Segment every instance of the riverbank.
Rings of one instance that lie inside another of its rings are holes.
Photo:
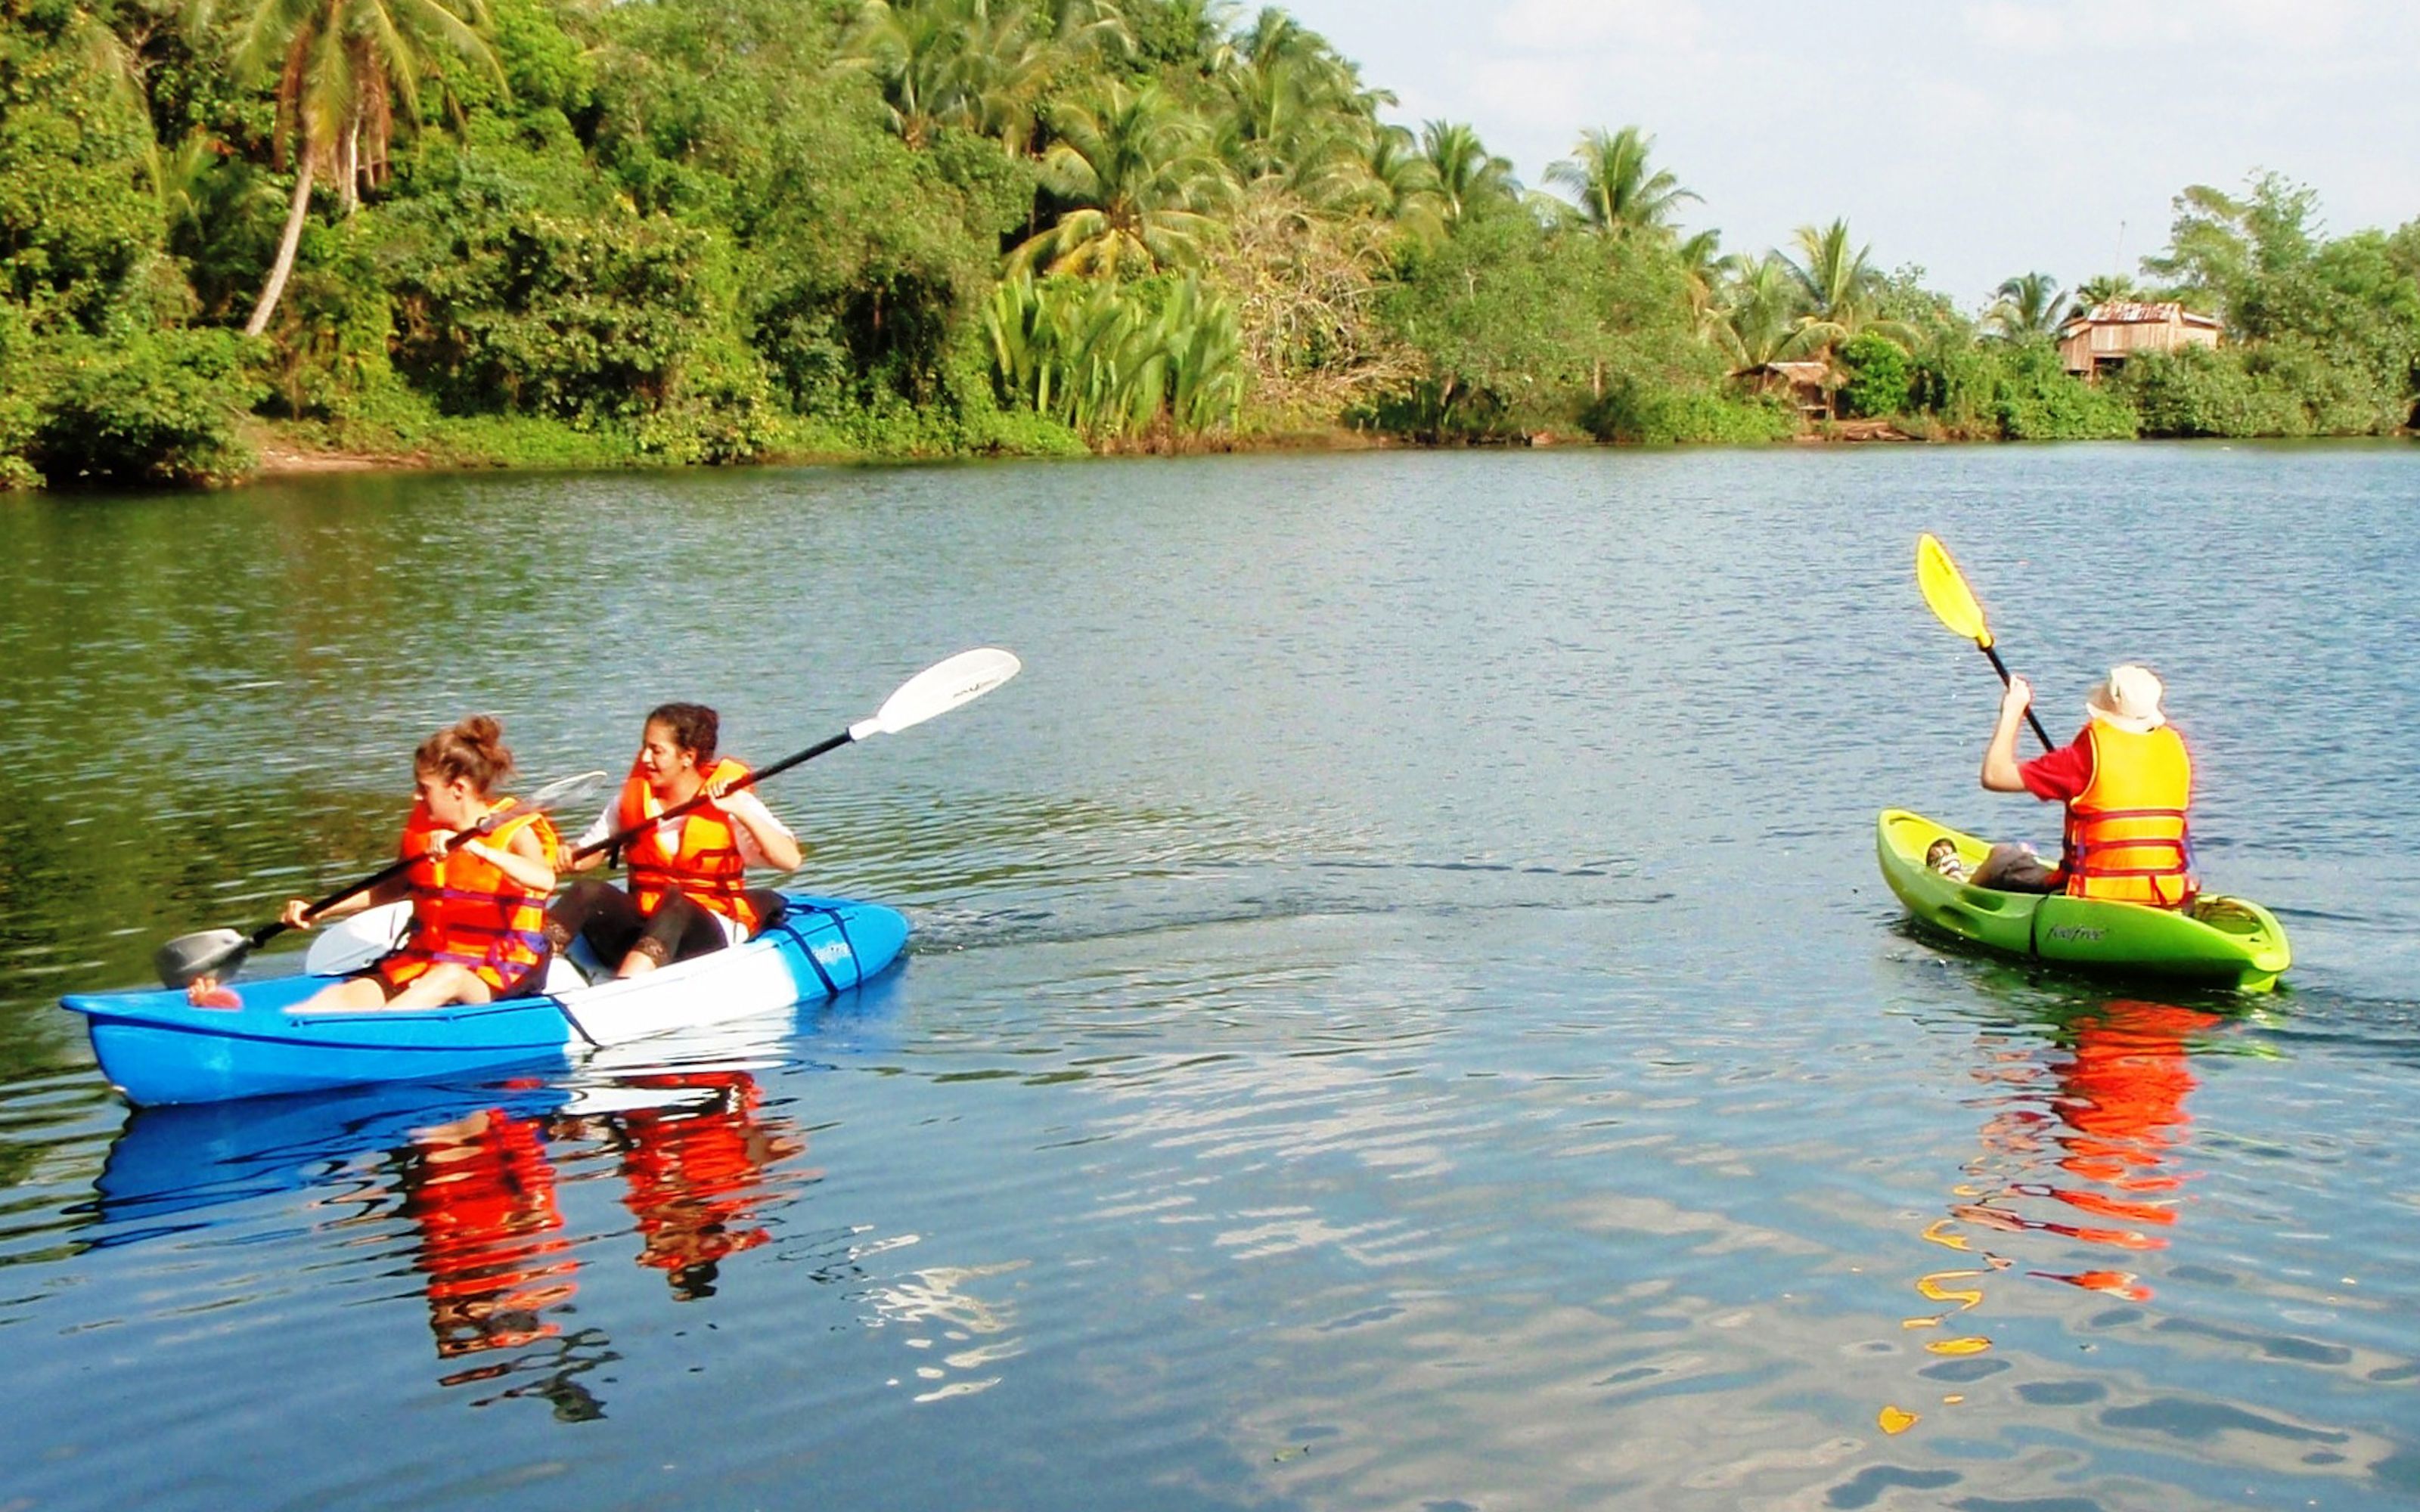
[[[523,419],[504,423],[482,419],[452,422],[408,436],[364,427],[333,427],[318,424],[255,421],[244,427],[243,440],[257,462],[246,471],[219,481],[233,485],[256,479],[339,472],[510,470],[576,471],[696,465],[693,459],[650,452],[628,437]],[[851,446],[833,439],[807,439],[807,443],[780,446],[756,456],[707,465],[782,466],[1084,456],[1193,455],[1244,453],[1343,453],[1394,449],[1418,444],[1383,433],[1338,425],[1258,432],[1120,438],[1100,445],[996,445],[975,450],[920,447]],[[1586,442],[1586,438],[1546,438],[1531,443]]]
[[[597,471],[685,466],[680,459],[650,455],[613,438],[586,436],[565,427],[535,453],[527,445],[481,445],[476,434],[455,438],[450,445],[380,445],[333,440],[320,426],[259,423],[247,435],[258,465],[229,483],[344,472],[407,472],[439,471]],[[1100,447],[1067,450],[909,451],[837,447],[785,449],[724,466],[856,465],[1052,456],[1131,457],[1253,454],[1335,454],[1399,450],[1469,450],[1473,442],[1432,443],[1340,424],[1324,429],[1150,439],[1130,438]],[[1849,420],[1813,426],[1776,442],[1705,443],[1716,446],[1859,447],[1878,444],[1997,445],[2005,439],[1895,420]],[[1586,437],[1544,431],[1524,438],[1481,445],[1480,449],[1587,448],[1620,445]],[[2420,433],[2405,429],[2389,439],[2412,439]]]

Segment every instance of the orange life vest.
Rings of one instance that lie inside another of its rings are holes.
[[[746,895],[745,860],[738,847],[736,823],[711,798],[682,815],[677,850],[667,850],[660,830],[652,821],[662,810],[642,769],[635,764],[619,798],[616,829],[646,825],[623,850],[631,894],[642,916],[652,916],[669,892],[679,891],[711,912],[735,920],[746,933],[753,934],[762,919]],[[748,766],[725,757],[701,775],[704,781],[735,780],[748,773]]]
[[[2069,895],[2182,908],[2198,888],[2191,871],[2186,818],[2191,793],[2191,763],[2181,739],[2166,725],[2140,733],[2119,730],[2096,719],[2086,728],[2093,757],[2092,775],[2085,790],[2068,804],[2063,872]]]
[[[459,847],[438,858],[431,854],[433,837],[441,827],[428,818],[424,805],[416,805],[403,833],[400,853],[414,862],[406,874],[412,894],[412,929],[402,949],[380,963],[379,970],[389,983],[399,988],[442,961],[468,966],[496,994],[505,993],[546,961],[549,951],[543,932],[546,893],[518,884],[494,864]],[[561,841],[544,814],[534,811],[511,814],[480,839],[488,847],[505,848],[523,828],[533,829],[551,860]],[[511,810],[517,800],[505,799],[500,809]]]

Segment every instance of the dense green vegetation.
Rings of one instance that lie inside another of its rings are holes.
[[[1435,120],[1416,133],[1379,120],[1389,97],[1280,9],[1244,18],[1214,0],[95,0],[0,1],[0,485],[232,478],[254,465],[248,440],[471,461],[569,464],[1176,447],[1345,424],[1435,442],[1564,436],[1648,442],[1777,439],[1808,424],[1767,363],[1812,362],[1831,412],[1930,437],[2373,434],[2410,424],[2420,383],[2420,227],[2323,238],[2310,193],[2276,177],[2181,194],[2170,246],[2144,264],[2147,288],[2019,274],[1978,318],[1905,271],[1885,275],[1842,223],[1802,228],[1789,249],[1744,257],[1673,224],[1693,195],[1637,127],[1587,130],[1534,193],[1465,125]],[[2139,361],[2095,386],[2061,370],[2054,332],[2071,308],[2107,298],[2178,298],[2227,322],[2223,348]]]

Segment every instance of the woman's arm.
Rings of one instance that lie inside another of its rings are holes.
[[[566,843],[561,849],[558,872],[579,872],[605,866],[612,860],[612,853],[601,849],[579,856],[576,852],[599,844],[613,833],[618,813],[618,801],[608,805],[577,841]]]
[[[483,838],[464,841],[462,849],[489,862],[511,880],[537,893],[551,892],[556,881],[556,871],[548,859],[547,849],[535,831],[535,825],[525,825],[514,832],[504,847],[500,848]]]
[[[776,818],[752,793],[743,792],[725,796],[716,794],[717,802],[726,815],[746,833],[769,866],[783,872],[795,871],[803,861],[803,848],[792,832]]]
[[[324,920],[348,915],[409,897],[410,887],[407,878],[395,876],[375,887],[341,899],[316,913],[310,912],[310,901],[298,898],[289,900],[281,915],[281,919],[288,928],[306,930]]]

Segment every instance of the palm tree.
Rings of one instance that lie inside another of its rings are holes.
[[[1756,260],[1733,259],[1730,277],[1721,292],[1717,318],[1710,327],[1715,345],[1729,356],[1734,372],[1744,372],[1773,363],[1805,356],[1823,344],[1817,331],[1801,321],[1806,294],[1797,270],[1776,253]]]
[[[1985,317],[2006,338],[2012,340],[2052,333],[2062,321],[2061,301],[2066,297],[2054,275],[2038,271],[2011,277],[1997,287],[1997,300]]]
[[[2110,273],[2086,279],[2076,287],[2068,318],[2076,318],[2099,304],[2134,301],[2140,298],[2140,292],[2132,278],[2120,273]]]
[[[1241,179],[1280,178],[1308,203],[1344,214],[1372,198],[1365,159],[1378,133],[1377,109],[1394,101],[1390,93],[1364,88],[1356,67],[1274,6],[1260,12],[1252,27],[1235,37],[1233,59],[1219,76],[1228,107],[1218,115],[1218,150]]]
[[[1626,126],[1614,133],[1593,128],[1581,134],[1573,157],[1548,166],[1546,182],[1570,193],[1578,203],[1589,224],[1600,232],[1619,236],[1637,231],[1664,229],[1681,201],[1700,198],[1683,188],[1668,170],[1650,171],[1649,157],[1654,138],[1636,126]]]
[[[1722,275],[1736,260],[1720,254],[1720,231],[1710,228],[1679,240],[1675,249],[1683,273],[1684,288],[1699,335],[1708,335],[1718,317],[1716,307],[1717,285]]]
[[[362,182],[382,179],[398,101],[407,118],[417,116],[419,82],[436,70],[432,53],[442,45],[487,68],[502,88],[503,69],[479,32],[487,22],[484,0],[259,0],[240,27],[233,58],[239,76],[260,77],[274,65],[277,79],[275,140],[296,155],[297,177],[278,252],[245,331],[255,336],[266,329],[291,271],[316,174],[333,175],[346,213],[355,209]],[[210,0],[200,0],[194,24],[208,27]]]
[[[1442,202],[1434,167],[1420,152],[1414,136],[1404,127],[1386,125],[1374,131],[1363,159],[1363,171],[1370,189],[1371,207],[1380,215],[1419,237],[1443,231]]]
[[[1846,221],[1838,219],[1827,227],[1801,226],[1794,237],[1800,258],[1783,262],[1799,287],[1806,311],[1798,318],[1813,344],[1828,349],[1867,330],[1872,330],[1912,349],[1919,338],[1909,325],[1878,317],[1885,279],[1869,259],[1869,247],[1850,248]]]
[[[1069,105],[1053,113],[1052,127],[1058,138],[1041,162],[1043,186],[1070,206],[1054,225],[1028,239],[1013,255],[1017,266],[1028,268],[1047,255],[1048,271],[1113,275],[1128,265],[1150,269],[1197,261],[1202,239],[1216,227],[1201,208],[1222,200],[1233,191],[1218,163],[1203,150],[1198,122],[1152,84],[1132,91],[1112,81],[1092,106]]]
[[[939,127],[953,126],[998,138],[1013,151],[1031,142],[1035,101],[1062,54],[1056,39],[1061,25],[1072,26],[1075,38],[1084,38],[1103,23],[1074,16],[1044,17],[1019,0],[864,0],[840,49],[844,64],[871,71],[881,85],[895,131],[912,147],[925,147]]]
[[[1420,138],[1421,151],[1433,174],[1442,208],[1442,217],[1449,226],[1459,224],[1467,210],[1483,202],[1509,203],[1518,198],[1519,189],[1509,160],[1489,154],[1473,128],[1466,124],[1433,119],[1423,125]]]
[[[1332,55],[1323,39],[1300,25],[1284,8],[1269,5],[1256,14],[1250,26],[1234,35],[1234,51],[1247,60],[1264,64],[1286,58],[1308,59]]]

